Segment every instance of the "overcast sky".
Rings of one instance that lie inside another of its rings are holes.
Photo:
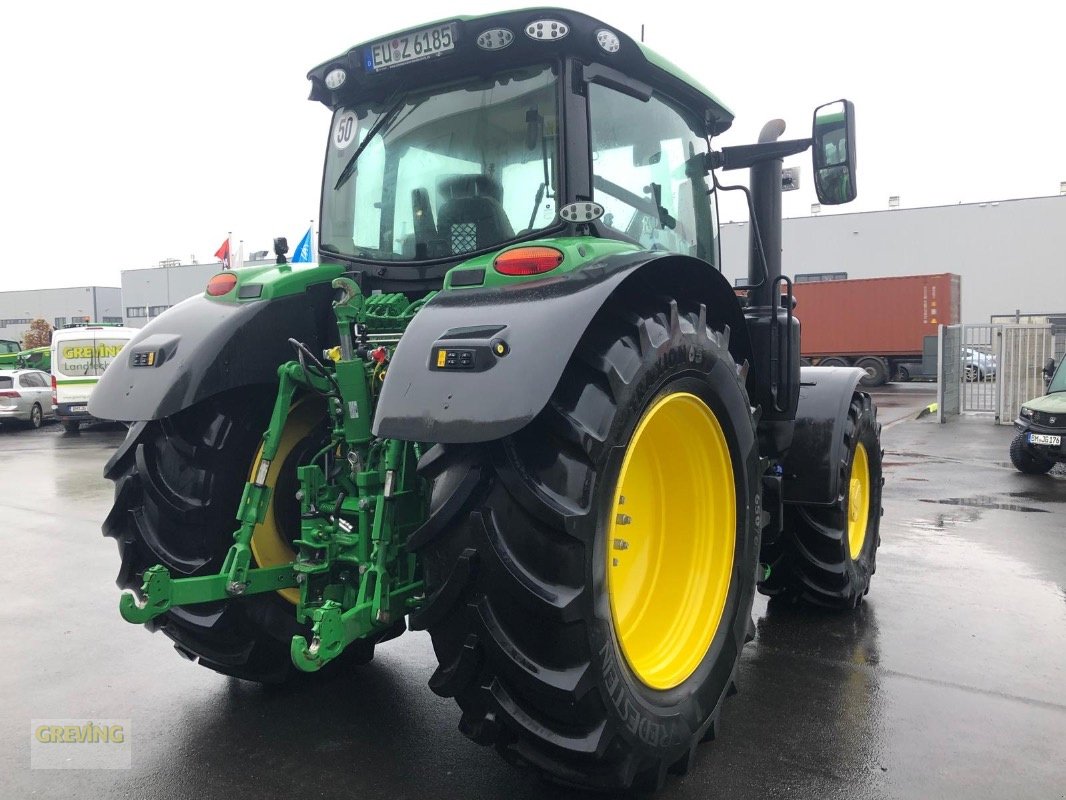
[[[165,258],[209,260],[230,229],[249,251],[269,248],[272,237],[285,235],[293,247],[318,212],[318,186],[329,121],[327,108],[308,102],[307,69],[365,40],[452,14],[474,14],[527,5],[480,0],[284,2],[89,2],[6,3],[0,28],[0,253],[0,290],[86,284],[119,285],[119,270],[150,266]],[[644,23],[647,42],[711,88],[738,116],[733,128],[716,141],[720,145],[753,142],[765,120],[781,116],[790,126],[786,136],[808,136],[811,112],[820,103],[844,96],[856,102],[858,123],[859,199],[840,210],[881,210],[895,193],[905,207],[1056,194],[1066,177],[1066,106],[1063,102],[1065,4],[1058,2],[710,2],[604,3],[568,2],[637,38]],[[801,190],[785,195],[786,216],[806,216],[814,199],[808,155],[785,161],[802,167]],[[723,220],[746,218],[742,204],[724,202]]]

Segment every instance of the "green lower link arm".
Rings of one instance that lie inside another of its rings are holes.
[[[174,579],[167,568],[157,565],[145,570],[142,588],[143,600],[139,601],[133,594],[126,592],[120,597],[120,613],[126,621],[137,624],[144,623],[164,613],[172,607],[227,599],[235,595],[258,594],[297,586],[296,575],[293,566],[288,565],[248,570],[243,588],[233,587],[226,574]]]

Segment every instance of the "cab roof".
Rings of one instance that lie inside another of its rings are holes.
[[[465,76],[570,56],[586,63],[596,62],[671,97],[706,117],[708,134],[719,134],[730,126],[735,115],[706,87],[661,55],[608,24],[580,12],[552,7],[540,7],[476,16],[451,17],[408,28],[358,44],[347,51],[311,69],[307,76],[312,83],[310,98],[332,108],[357,100],[383,100],[396,92]],[[454,50],[377,71],[367,62],[373,45],[391,42],[405,35],[451,23],[455,42]],[[554,39],[537,39],[525,32],[538,22],[557,22],[565,25],[565,33]],[[478,46],[478,39],[486,31],[506,30],[512,34],[509,44],[489,51]],[[326,86],[325,77],[336,69],[345,70],[345,81],[333,90]],[[599,43],[597,36],[605,31],[617,38],[618,46],[612,52]]]

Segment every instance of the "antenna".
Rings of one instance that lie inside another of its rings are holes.
[[[641,43],[644,43],[645,37],[645,27],[643,23],[641,25],[641,30],[640,39]]]

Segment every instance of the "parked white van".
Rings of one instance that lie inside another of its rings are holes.
[[[111,325],[89,324],[82,326],[61,329],[53,332],[51,348],[52,404],[56,416],[67,431],[77,431],[80,423],[94,421],[88,412],[88,402],[92,392],[101,375],[138,331],[135,329]]]

